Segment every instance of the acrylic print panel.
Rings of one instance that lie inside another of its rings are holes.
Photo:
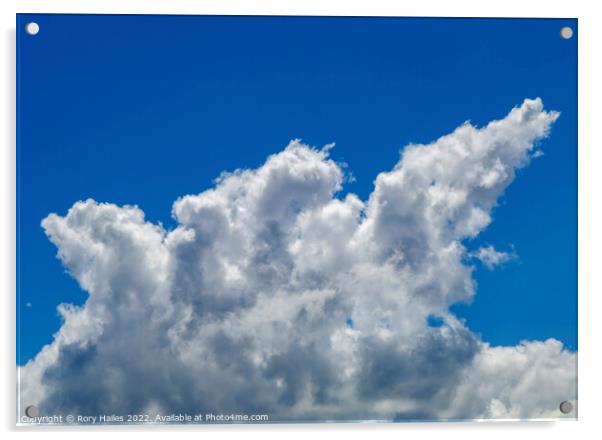
[[[56,15],[18,15],[18,423],[182,423],[472,420],[477,419],[576,419],[577,410],[577,199],[577,21],[573,19],[501,19]]]

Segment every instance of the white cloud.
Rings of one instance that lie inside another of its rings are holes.
[[[554,418],[559,416],[558,406],[560,402],[567,400],[575,401],[577,394],[576,384],[577,368],[574,354],[565,350],[559,341],[552,339],[544,341],[524,341],[515,347],[491,347],[485,344],[475,358],[472,364],[464,373],[464,379],[458,386],[453,404],[456,410],[468,412],[473,411],[483,411],[482,407],[478,408],[474,407],[488,401],[485,416],[495,418]]]
[[[576,399],[576,354],[564,350],[558,341],[526,342],[516,347],[490,347],[447,310],[451,304],[474,296],[475,287],[463,240],[478,235],[489,223],[497,199],[515,177],[515,171],[528,163],[536,141],[546,136],[558,113],[544,111],[540,100],[527,100],[504,118],[479,129],[467,124],[429,145],[409,145],[393,170],[379,174],[368,202],[352,194],[336,197],[345,181],[344,171],[329,156],[331,148],[314,149],[295,141],[256,170],[245,169],[221,175],[213,189],[178,199],[172,209],[179,226],[169,231],[146,221],[140,208],[87,201],[77,202],[64,217],[51,213],[41,225],[57,248],[60,260],[90,296],[82,307],[61,306],[64,323],[53,342],[20,370],[21,404],[38,404],[42,413],[117,414],[155,412],[267,413],[274,420],[453,418],[558,416],[558,401]],[[443,326],[429,326],[428,316],[442,317]]]
[[[473,252],[468,255],[479,260],[489,269],[493,269],[494,267],[505,263],[517,257],[514,252],[509,253],[501,251],[497,251],[493,246],[489,245],[480,248]]]

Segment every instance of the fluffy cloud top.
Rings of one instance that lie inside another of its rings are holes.
[[[77,201],[65,216],[51,214],[41,223],[50,240],[57,246],[60,260],[89,296],[84,306],[61,305],[59,311],[65,320],[54,341],[20,370],[20,403],[38,405],[41,414],[110,414],[194,412],[268,414],[271,420],[492,418],[560,417],[559,402],[576,399],[576,354],[568,351],[556,340],[524,342],[514,347],[490,347],[449,312],[449,306],[476,294],[464,241],[479,234],[491,222],[496,200],[514,179],[516,170],[528,164],[539,139],[545,138],[559,113],[544,111],[541,99],[527,100],[508,115],[479,129],[467,123],[429,145],[408,145],[393,170],[379,174],[369,200],[363,201],[353,194],[337,197],[346,179],[340,165],[329,157],[329,147],[318,151],[295,140],[256,169],[243,169],[221,175],[212,189],[176,200],[172,213],[178,224],[172,231],[146,221],[139,207]],[[428,325],[432,316],[442,319],[441,326]]]

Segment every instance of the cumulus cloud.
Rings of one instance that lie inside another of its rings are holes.
[[[172,231],[146,221],[140,208],[86,200],[75,203],[65,216],[51,214],[41,223],[49,239],[56,245],[61,262],[89,295],[83,306],[63,305],[58,309],[65,321],[52,342],[20,370],[20,403],[38,405],[42,414],[106,414],[194,412],[269,414],[270,420],[425,419],[559,417],[558,402],[576,399],[576,353],[565,350],[559,341],[526,341],[515,347],[491,347],[449,311],[449,305],[470,299],[476,291],[464,241],[478,235],[491,222],[496,200],[513,180],[517,169],[527,166],[539,140],[546,137],[558,113],[544,111],[541,99],[527,100],[503,118],[478,129],[467,122],[429,145],[408,145],[393,170],[377,175],[370,199],[363,201],[353,194],[340,195],[346,177],[342,167],[330,158],[330,148],[314,149],[295,140],[256,169],[241,169],[221,175],[213,188],[175,200],[172,213],[178,224]],[[436,316],[442,325],[430,325],[429,317]]]
[[[489,245],[487,246],[481,247],[475,251],[470,253],[469,255],[474,258],[480,260],[483,265],[489,269],[493,269],[494,267],[505,263],[517,257],[514,252],[509,252],[511,253],[496,250],[493,246]]]

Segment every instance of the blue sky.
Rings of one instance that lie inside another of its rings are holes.
[[[408,143],[429,143],[469,119],[478,126],[503,116],[526,97],[542,97],[546,108],[562,112],[543,148],[544,155],[524,170],[507,190],[489,228],[467,247],[491,244],[505,251],[512,245],[519,258],[491,271],[477,265],[475,276],[479,286],[474,303],[452,307],[474,331],[493,344],[512,345],[523,339],[557,338],[572,349],[577,349],[577,130],[577,32],[571,41],[559,38],[561,26],[577,27],[576,20],[544,20],[239,17],[28,15],[18,16],[18,269],[18,363],[29,361],[61,326],[55,307],[62,302],[81,304],[87,296],[56,259],[56,248],[45,236],[39,222],[53,211],[63,215],[76,200],[88,199],[141,206],[149,220],[172,228],[171,205],[180,196],[206,190],[223,170],[259,166],[268,154],[280,151],[291,139],[300,138],[311,146],[337,142],[331,157],[347,163],[356,180],[344,188],[365,198],[372,192],[374,177],[397,162],[400,149]],[[22,32],[25,22],[36,20],[41,32],[33,37]]]

